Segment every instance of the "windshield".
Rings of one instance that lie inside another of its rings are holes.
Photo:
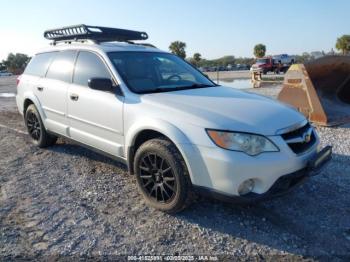
[[[263,64],[268,63],[268,59],[257,59],[256,63],[259,64]]]
[[[209,87],[215,86],[215,84],[202,74],[190,65],[180,58],[174,55],[166,53],[148,52],[110,52],[108,55],[114,66],[127,85],[133,92],[142,94],[144,93],[163,92],[187,89]]]

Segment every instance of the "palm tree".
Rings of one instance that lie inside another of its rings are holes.
[[[201,58],[201,54],[199,53],[194,53],[193,58],[193,59],[196,63],[200,62]]]
[[[255,44],[254,50],[254,54],[257,58],[261,58],[265,56],[266,50],[266,46],[263,44],[257,44],[256,46]]]
[[[350,50],[350,35],[344,35],[342,36],[337,39],[336,46],[337,49],[342,51],[342,54],[347,54]]]
[[[185,50],[186,46],[186,43],[179,41],[175,41],[170,44],[169,49],[173,54],[175,54],[184,59],[185,57],[186,59],[186,54]]]

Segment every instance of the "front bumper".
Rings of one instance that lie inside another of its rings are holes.
[[[299,185],[303,183],[308,177],[312,176],[317,175],[324,165],[330,161],[332,157],[332,146],[327,146],[315,155],[308,163],[306,167],[293,173],[282,176],[278,179],[274,183],[269,190],[264,193],[260,194],[254,193],[249,193],[243,196],[232,195],[204,187],[198,186],[194,186],[197,193],[224,201],[228,202],[241,203],[252,203],[280,196],[285,194],[289,192]]]

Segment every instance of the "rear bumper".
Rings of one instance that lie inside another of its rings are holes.
[[[19,112],[23,117],[24,113],[23,110],[24,112],[23,103],[24,105],[22,97],[17,94],[16,97],[16,104]]]
[[[328,146],[323,149],[309,161],[308,165],[304,168],[295,172],[282,176],[278,179],[274,183],[269,190],[264,193],[260,194],[254,193],[250,193],[243,196],[232,195],[214,190],[209,188],[198,186],[194,186],[196,192],[204,196],[208,196],[222,201],[229,202],[247,204],[269,199],[284,195],[303,183],[308,177],[317,175],[324,165],[330,161],[332,157],[332,146]]]

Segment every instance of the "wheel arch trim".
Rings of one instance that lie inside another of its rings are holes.
[[[27,92],[25,94],[24,92],[23,98],[22,107],[24,112],[24,107],[26,101],[28,100],[32,101],[39,113],[41,118],[43,121],[44,122],[46,118],[46,116],[41,106],[41,104],[39,100],[33,93]],[[24,117],[25,115],[25,111],[24,113],[23,111]]]
[[[143,120],[132,125],[128,130],[126,134],[125,141],[125,153],[128,164],[129,169],[132,174],[133,168],[133,153],[135,143],[137,138],[143,131],[148,130],[157,132],[163,135],[169,139],[176,147],[178,149],[184,160],[192,181],[192,174],[191,167],[186,151],[183,146],[184,144],[188,145],[192,145],[188,137],[178,128],[172,124],[164,120],[156,119],[143,119]]]

